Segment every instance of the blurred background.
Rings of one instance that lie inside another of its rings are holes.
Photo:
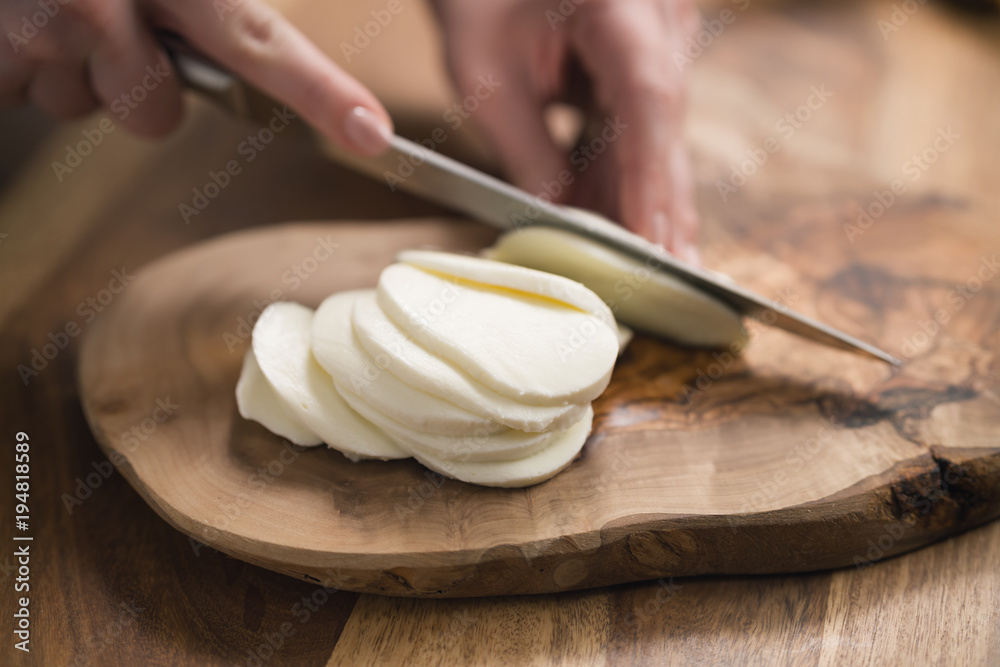
[[[260,127],[233,118],[191,97],[183,125],[165,141],[151,142],[105,126],[103,113],[56,125],[28,107],[0,112],[0,319],[0,421],[32,424],[32,438],[49,444],[48,471],[40,480],[39,513],[60,538],[39,566],[52,576],[36,599],[70,618],[50,656],[63,664],[88,653],[83,641],[113,623],[123,597],[146,598],[170,591],[140,626],[131,627],[92,664],[127,664],[132,654],[158,655],[164,664],[244,663],[247,643],[312,589],[308,585],[211,553],[194,566],[187,539],[153,514],[118,475],[79,513],[69,516],[58,499],[101,455],[80,412],[75,385],[75,339],[38,381],[25,388],[15,368],[74,316],[76,305],[107,284],[111,269],[133,269],[199,240],[244,228],[295,220],[376,219],[449,214],[330,163],[315,144],[279,135],[196,215],[186,220],[181,210],[230,159],[242,159],[238,147]],[[906,194],[874,219],[931,219],[919,228],[972,236],[1000,219],[1000,25],[998,3],[903,0],[778,1],[720,0],[700,4],[705,21],[732,16],[722,31],[690,45],[690,107],[685,131],[696,169],[704,261],[767,295],[842,263],[876,263],[875,244],[855,243],[848,232],[892,182],[905,179]],[[444,114],[461,101],[447,81],[436,24],[424,0],[404,0],[404,10],[348,62],[343,49],[385,0],[335,2],[273,0],[273,4],[383,100],[403,134],[419,141],[443,127],[448,137],[439,150],[492,170],[497,165],[472,121],[453,129]],[[778,582],[771,580],[690,584],[691,618],[716,604],[734,637],[744,631],[724,618],[753,618],[759,637],[779,637],[791,656],[819,651],[808,615],[788,619],[785,605],[821,575]],[[283,661],[324,664],[359,596],[343,592],[283,653]],[[655,592],[656,583],[561,597],[559,602],[517,602],[529,621],[546,604],[604,618]],[[906,568],[922,562],[921,576],[941,576],[940,599],[953,601],[968,588],[959,568],[937,567],[938,546],[885,564],[877,575],[905,590],[911,580]],[[670,644],[650,635],[615,634],[619,656],[651,660],[683,650],[694,660],[706,650],[702,640]],[[877,633],[885,654],[903,656],[907,643],[871,604],[866,614],[839,622],[842,633]],[[417,602],[375,598],[367,609],[403,627],[417,627],[422,609]],[[841,241],[822,247],[804,247],[798,231],[811,224],[845,228]],[[997,522],[961,538],[976,552],[997,552]],[[924,232],[894,238],[897,257],[927,256]],[[820,303],[795,305],[806,313],[839,322],[852,334],[851,312],[828,313]],[[746,653],[725,653],[738,642],[720,633],[711,655],[721,662],[742,663]],[[961,646],[966,627],[958,624],[930,629]],[[445,615],[458,608],[488,619],[485,607],[449,603],[435,608]],[[67,172],[58,168],[84,142],[88,154]],[[770,140],[778,143],[764,164],[748,164]],[[447,649],[457,655],[475,639],[471,634]],[[365,650],[366,636],[356,632],[348,647]],[[684,621],[681,613],[656,623],[657,629]],[[191,643],[164,629],[185,627]],[[802,255],[830,259],[815,268]],[[125,539],[131,545],[126,557],[117,549]],[[197,610],[197,627],[187,627],[192,610]],[[172,573],[153,571],[166,561]],[[249,592],[234,599],[233,587]]]

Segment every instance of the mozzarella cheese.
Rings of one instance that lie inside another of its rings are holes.
[[[567,467],[580,452],[590,432],[593,413],[589,405],[583,419],[566,430],[558,433],[549,446],[538,453],[528,457],[510,461],[475,462],[441,458],[414,450],[414,458],[429,468],[444,475],[480,485],[500,487],[523,487],[547,480]]]
[[[551,299],[576,309],[593,314],[609,327],[614,328],[615,320],[609,308],[599,296],[579,282],[559,275],[494,261],[489,261],[470,256],[429,251],[410,250],[399,253],[398,261],[444,277],[456,277],[468,283],[506,289],[533,298]]]
[[[500,394],[474,379],[454,365],[433,354],[417,343],[390,320],[376,303],[374,292],[358,296],[354,304],[352,321],[357,339],[368,354],[404,382],[470,411],[484,416],[513,429],[535,432],[561,427],[578,420],[583,410],[583,405],[551,406],[539,406],[527,404]]]
[[[746,336],[739,314],[724,303],[667,274],[650,268],[638,260],[579,235],[566,231],[538,226],[530,226],[504,235],[484,254],[491,259],[558,274],[579,281],[611,306],[617,319],[633,328],[670,339],[683,344],[704,347],[729,347],[736,343],[745,344]]]
[[[313,313],[310,309],[295,303],[279,302],[268,306],[255,324],[252,336],[252,349],[261,370],[286,411],[310,429],[326,443],[353,459],[370,458],[392,459],[404,458],[409,455],[377,428],[350,409],[333,386],[329,376],[318,364],[312,354],[310,336]]]
[[[326,443],[352,459],[412,457],[434,471],[471,483],[512,488],[542,482],[565,468],[581,452],[594,418],[590,402],[603,391],[630,332],[618,326],[602,300],[580,284],[552,274],[476,258],[422,251],[404,253],[398,262],[383,271],[376,290],[355,290],[329,296],[316,311],[287,301],[270,305],[258,319],[237,387],[239,414],[300,445]]]
[[[242,371],[236,387],[236,399],[240,415],[246,419],[257,421],[270,431],[300,446],[315,446],[322,443],[322,439],[297,419],[289,414],[282,402],[260,369],[252,349],[245,353]]]
[[[382,412],[406,426],[431,433],[457,436],[493,425],[490,419],[470,412],[404,382],[391,373],[392,359],[383,359],[377,364],[357,342],[352,329],[351,316],[355,301],[363,292],[353,291],[339,293],[327,298],[316,311],[312,324],[312,352],[318,362],[335,381],[341,394],[350,392],[362,397]]]
[[[416,340],[496,392],[527,403],[552,406],[589,402],[598,396],[608,384],[618,349],[616,332],[594,315],[550,299],[538,298],[487,285],[474,286],[454,276],[449,278],[429,273],[407,264],[394,264],[382,272],[377,291],[378,304],[395,324]]]

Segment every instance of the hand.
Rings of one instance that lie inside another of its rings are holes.
[[[680,258],[697,263],[696,239],[698,222],[694,205],[692,170],[681,132],[685,103],[685,79],[673,56],[682,50],[686,37],[697,29],[698,14],[689,0],[435,0],[445,32],[449,64],[461,95],[474,94],[484,76],[500,83],[472,115],[487,132],[507,172],[517,185],[534,193],[557,193],[555,201],[591,208],[622,221],[630,229],[662,244]],[[558,147],[543,117],[547,105],[573,97],[572,67],[581,69],[590,83],[589,119],[595,134],[585,139],[579,152]],[[559,189],[559,174],[571,184]]]
[[[180,85],[168,59],[153,37],[153,28],[170,29],[186,38],[192,45],[276,99],[282,101],[337,144],[361,154],[372,155],[386,150],[392,121],[372,93],[338,67],[277,12],[257,0],[6,0],[0,4],[0,25],[7,44],[0,45],[0,109],[29,101],[56,118],[74,118],[103,105],[117,111],[121,124],[140,134],[159,137],[177,125],[182,111]]]

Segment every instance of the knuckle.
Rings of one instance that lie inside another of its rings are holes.
[[[633,92],[637,99],[646,105],[653,105],[660,109],[673,109],[684,105],[686,97],[686,89],[681,80],[664,68],[641,67],[634,72],[628,78],[628,86]]]
[[[37,66],[53,64],[58,62],[68,55],[60,42],[44,34],[40,34],[20,47],[18,55],[28,63]]]
[[[2,18],[5,36],[13,55],[29,63],[42,64],[51,64],[72,56],[75,46],[72,21],[64,15],[47,13],[39,10],[37,6],[30,6],[22,11],[6,12]]]
[[[233,22],[233,29],[227,32],[234,40],[231,46],[236,50],[257,60],[270,55],[281,49],[287,37],[283,21],[278,13],[270,8],[262,5],[244,5],[230,17],[225,20]]]
[[[71,21],[80,25],[93,34],[96,38],[104,40],[114,35],[119,16],[117,9],[113,4],[100,0],[74,0],[65,5],[64,9]]]

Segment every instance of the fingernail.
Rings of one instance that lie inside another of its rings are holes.
[[[372,156],[380,154],[388,148],[393,131],[372,112],[368,109],[360,106],[352,109],[344,123],[344,132],[356,150],[365,155]]]

